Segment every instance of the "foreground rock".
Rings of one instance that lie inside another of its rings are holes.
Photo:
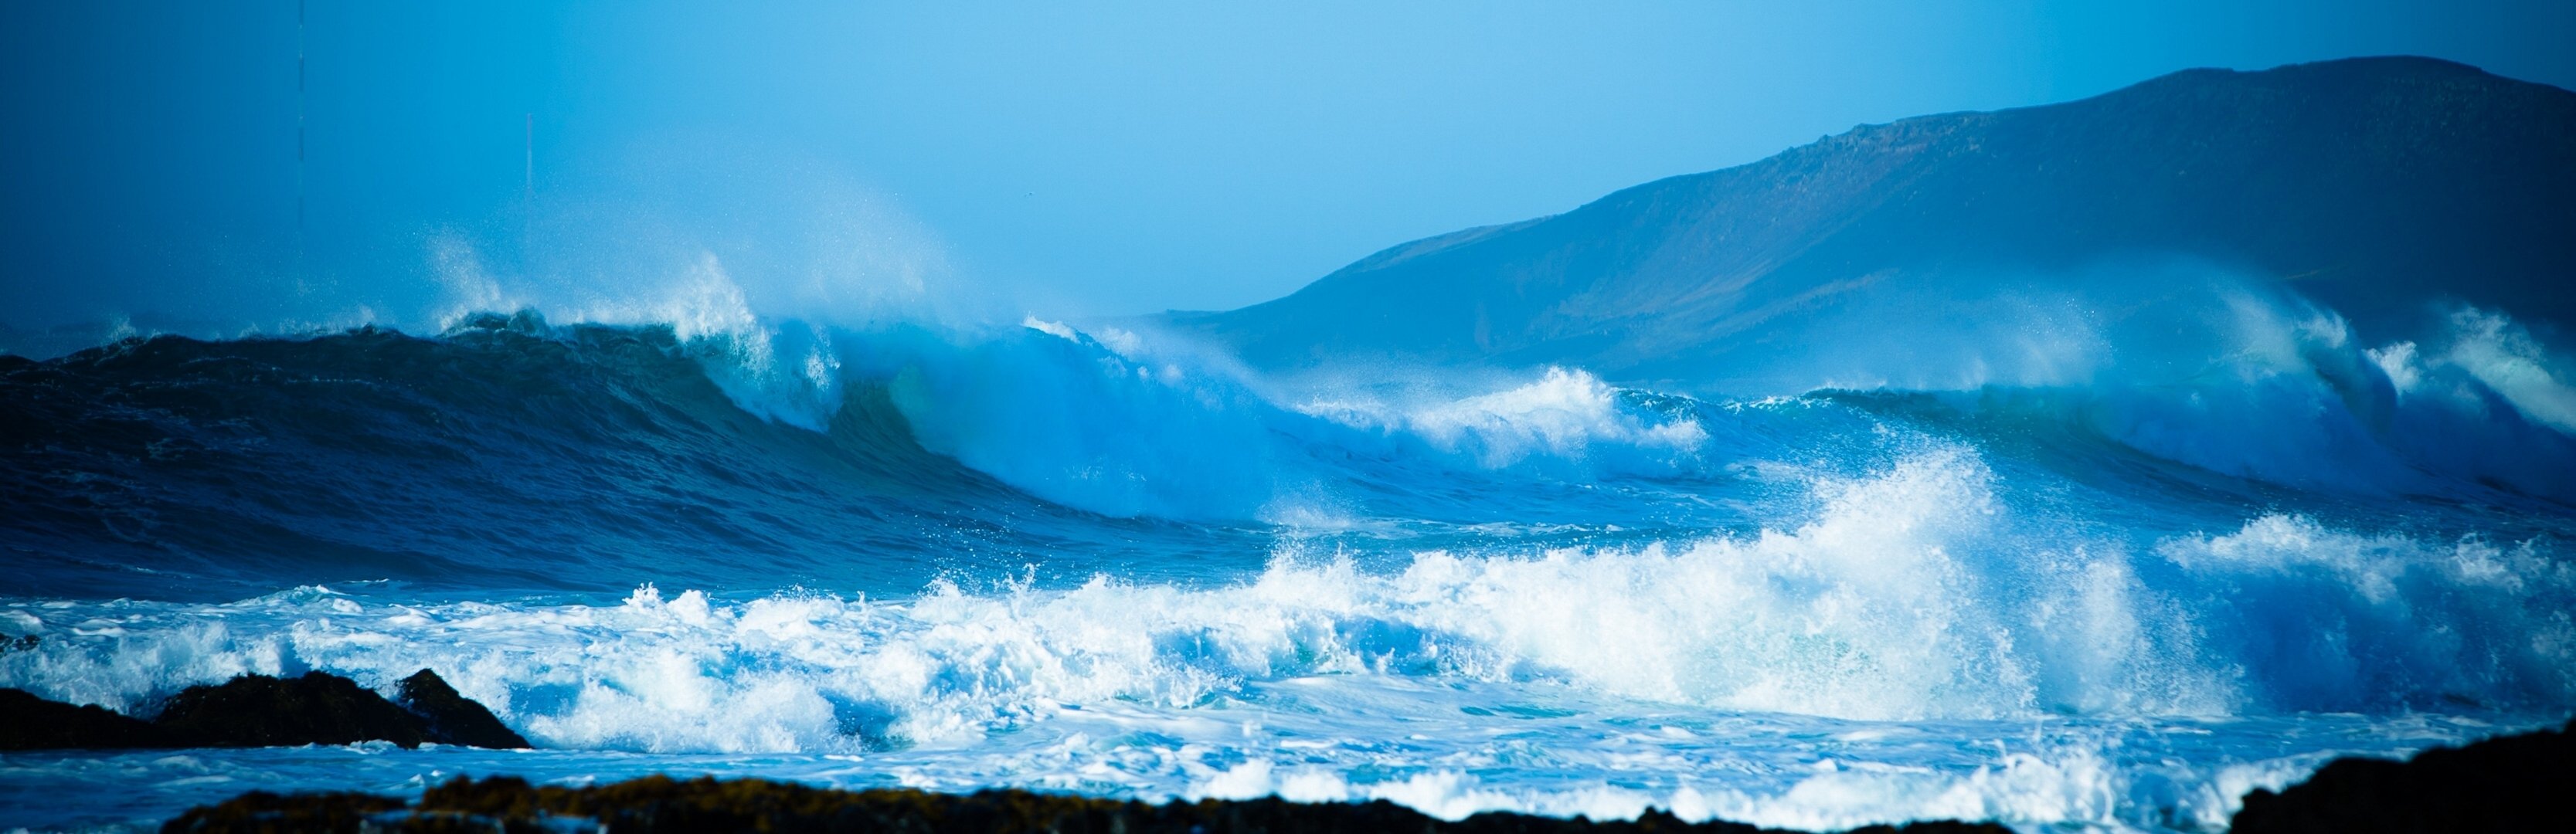
[[[297,679],[245,674],[216,687],[192,687],[170,698],[153,722],[193,741],[192,746],[223,747],[291,746],[309,744],[337,745],[376,740],[389,741],[408,749],[429,740],[428,721],[344,677],[310,671]]]
[[[847,791],[760,780],[675,779],[652,776],[613,784],[578,788],[532,785],[516,777],[460,778],[429,789],[415,807],[389,797],[358,793],[279,795],[256,791],[218,805],[195,808],[164,825],[163,832],[368,831],[401,832],[587,830],[630,832],[758,831],[771,832],[915,832],[919,834],[1099,834],[1192,834],[1340,832],[1404,832],[1424,834],[1575,832],[1705,832],[1709,834],[1756,834],[1764,829],[1721,821],[1693,824],[1652,809],[1636,821],[1596,822],[1489,812],[1451,823],[1387,802],[1302,804],[1275,799],[1157,804],[1001,789],[960,796],[907,789]],[[2010,830],[1997,825],[1938,822],[1858,829],[1875,834],[2004,834]]]
[[[2307,780],[2277,793],[2261,789],[2248,794],[2230,829],[2236,834],[2279,834],[2285,832],[2485,832],[2576,831],[2576,731],[2576,720],[2564,728],[2489,739],[2462,747],[2430,749],[2405,762],[2382,759],[2346,758],[2331,762]]]
[[[104,749],[331,745],[383,740],[408,748],[429,742],[500,748],[526,748],[529,743],[500,723],[485,707],[463,697],[430,670],[422,670],[401,683],[402,704],[390,701],[347,678],[316,671],[292,679],[246,674],[220,685],[191,687],[171,697],[148,723],[100,708],[49,701],[19,690],[0,690],[0,749]]]
[[[744,831],[793,832],[895,831],[934,834],[1037,832],[1064,834],[1399,832],[1426,834],[1536,834],[1540,832],[1693,832],[1758,834],[1753,826],[1717,821],[1693,824],[1652,809],[1635,821],[1592,822],[1496,812],[1448,823],[1387,802],[1302,804],[1276,800],[1174,802],[1164,805],[1012,790],[956,795],[906,789],[846,791],[753,779],[724,781],[653,776],[599,787],[533,786],[519,778],[456,779],[428,790],[416,805],[393,797],[353,792],[282,795],[254,791],[220,804],[195,808],[164,825],[163,832],[376,831],[392,832],[613,830],[620,832]],[[2576,782],[2576,720],[2564,729],[2491,739],[2460,748],[2428,750],[2408,762],[2339,758],[2299,786],[2249,794],[2230,830],[2239,834],[2285,832],[2572,831],[2576,822],[2565,794]],[[1856,829],[1873,834],[2002,834],[2010,829],[1990,823],[1935,822]]]
[[[427,722],[428,737],[441,743],[500,749],[524,749],[532,746],[528,741],[504,725],[484,706],[461,695],[432,671],[425,668],[399,683],[400,705]]]
[[[79,706],[46,700],[18,689],[0,689],[0,750],[79,748],[112,749],[170,747],[179,746],[169,732],[152,724],[92,705]]]

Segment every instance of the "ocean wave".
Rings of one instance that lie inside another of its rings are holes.
[[[201,342],[173,337],[132,341],[43,363],[20,363],[0,375],[0,411],[14,441],[0,458],[13,519],[5,533],[25,577],[17,592],[192,598],[311,581],[398,580],[429,588],[616,591],[640,578],[734,587],[756,576],[763,588],[804,582],[842,588],[916,587],[925,573],[990,557],[1013,565],[1041,546],[1128,535],[1090,516],[1043,503],[919,446],[883,385],[848,384],[822,432],[747,412],[706,368],[708,348],[669,329],[558,325],[525,315],[476,317],[434,339],[369,329],[312,338]],[[1223,533],[1172,532],[1183,543]]]
[[[1346,559],[1280,555],[1257,578],[1209,588],[1106,578],[1059,591],[1018,584],[975,593],[943,580],[917,596],[866,599],[797,592],[735,601],[641,588],[616,605],[383,603],[312,589],[230,604],[10,603],[7,629],[40,637],[37,649],[0,655],[0,683],[57,698],[136,709],[177,688],[245,673],[327,669],[375,686],[430,666],[544,746],[662,752],[831,751],[980,739],[1073,705],[1128,701],[1179,710],[1245,697],[1253,685],[1316,676],[1369,675],[1550,686],[1638,701],[1852,719],[1985,719],[2061,715],[2256,715],[2308,711],[2384,712],[2433,705],[2552,709],[2576,701],[2576,577],[2544,543],[2433,542],[2334,530],[2295,516],[2260,516],[2225,534],[2176,536],[2134,553],[2103,542],[2063,550],[2019,534],[1983,463],[1961,450],[1932,450],[1867,479],[1819,485],[1824,510],[1806,523],[1747,536],[1516,557],[1426,551],[1395,572],[1369,572]]]
[[[1,456],[18,521],[5,530],[29,594],[203,599],[304,582],[390,579],[424,588],[615,593],[644,580],[732,593],[799,585],[841,592],[906,593],[937,572],[999,573],[1042,564],[1051,587],[1070,587],[1095,572],[1226,582],[1258,569],[1279,542],[1352,549],[1374,570],[1402,566],[1414,549],[1529,556],[1555,549],[1689,548],[1797,527],[1825,502],[1815,484],[1863,481],[1933,447],[1973,462],[1985,486],[1949,498],[2018,519],[1984,536],[2022,548],[2126,552],[2261,511],[2348,523],[2389,512],[2422,535],[2549,536],[2576,488],[2576,441],[2546,419],[2564,364],[2532,334],[2493,314],[2462,310],[2447,337],[2366,350],[2332,315],[2269,303],[2240,303],[2230,360],[2182,377],[2096,374],[2088,384],[1703,400],[1617,387],[1576,368],[1456,377],[1392,375],[1363,386],[1262,379],[1140,334],[1036,320],[988,332],[901,325],[860,332],[761,319],[715,297],[689,325],[552,324],[536,313],[466,315],[434,338],[370,329],[297,339],[137,340],[0,372],[17,445]],[[1962,644],[2008,678],[2006,657]],[[2089,544],[2057,530],[2109,526]]]
[[[2212,474],[2321,494],[2409,498],[2519,506],[2555,517],[2576,503],[2576,437],[2554,422],[2553,410],[2566,395],[2564,361],[2502,316],[2464,309],[2450,318],[2446,335],[2423,344],[2407,341],[2366,349],[2333,317],[2311,317],[2293,325],[2276,321],[2248,328],[2268,335],[2183,375],[2107,376],[2077,387],[1989,385],[1956,391],[1838,391],[1821,394],[1939,433],[1957,433],[1988,447],[2041,450],[2035,458],[2075,477],[2098,477],[2128,469],[2088,445],[2120,449]]]

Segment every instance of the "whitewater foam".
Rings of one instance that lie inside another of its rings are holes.
[[[1991,471],[1955,448],[1912,457],[1876,477],[1819,486],[1823,509],[1805,525],[1755,535],[1518,556],[1426,551],[1392,574],[1285,553],[1252,580],[1208,588],[1102,578],[1060,591],[1011,582],[975,594],[943,581],[909,600],[793,594],[720,602],[697,590],[668,597],[647,586],[615,606],[373,602],[315,587],[232,604],[10,602],[9,630],[41,637],[39,648],[0,655],[0,683],[57,698],[135,710],[185,685],[320,667],[378,686],[431,666],[545,746],[661,752],[860,751],[894,745],[963,743],[1051,715],[1059,704],[1123,701],[1184,710],[1240,696],[1253,684],[1326,675],[1389,675],[1505,685],[1549,685],[1631,701],[1870,720],[2005,719],[2052,715],[2236,715],[2308,710],[2380,710],[2461,699],[2503,708],[2575,701],[2576,576],[2534,541],[2507,546],[2342,533],[2296,517],[2258,516],[2233,534],[2169,538],[2145,552],[2062,550],[2023,537],[1992,496]]]
[[[2564,432],[2576,432],[2576,377],[2524,329],[2501,315],[2466,307],[2450,316],[2453,341],[2444,358],[2448,363],[2462,369],[2512,405],[2519,413]]]
[[[2462,319],[2458,336],[2364,350],[2335,316],[2250,305],[2228,360],[2180,377],[2121,376],[2139,365],[2023,369],[2083,384],[1701,400],[1620,388],[1573,367],[1327,390],[1246,378],[1123,331],[1092,331],[1032,316],[996,331],[830,329],[758,317],[712,260],[677,309],[633,312],[650,327],[548,326],[538,316],[477,317],[439,340],[368,331],[295,343],[143,344],[57,366],[13,366],[11,383],[96,392],[93,410],[28,411],[56,445],[10,461],[45,491],[42,522],[11,533],[62,595],[0,599],[0,635],[39,638],[0,655],[0,685],[146,714],[177,689],[248,673],[338,672],[380,689],[426,666],[548,750],[520,760],[463,751],[312,750],[177,762],[64,754],[0,757],[16,785],[91,778],[106,770],[336,788],[344,766],[406,791],[439,767],[591,779],[670,769],[952,789],[1008,784],[1120,795],[1390,799],[1452,818],[1488,807],[1621,818],[1647,808],[1806,828],[1958,815],[2028,824],[2186,830],[2222,822],[2246,787],[2281,785],[2336,752],[2396,752],[2559,719],[2576,697],[2576,581],[2562,551],[2568,436],[2548,420],[2554,355],[2506,323]],[[299,589],[223,604],[95,599],[132,586],[185,598],[207,575]],[[210,518],[294,528],[270,544],[195,558]],[[239,411],[138,401],[198,389],[242,396]],[[444,367],[443,388],[398,374]]]
[[[1295,406],[1298,411],[1363,430],[1383,434],[1407,433],[1438,452],[1463,458],[1487,469],[1504,469],[1542,455],[1576,463],[1623,448],[1650,455],[1663,454],[1667,470],[1699,453],[1709,435],[1694,418],[1645,414],[1621,401],[1621,392],[1587,372],[1550,367],[1536,380],[1510,389],[1402,409],[1375,402],[1315,400]]]

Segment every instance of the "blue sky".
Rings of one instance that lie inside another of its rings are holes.
[[[0,91],[9,129],[0,133],[1,321],[23,327],[144,313],[264,321],[374,315],[401,323],[440,303],[439,260],[463,253],[502,283],[603,295],[713,255],[764,311],[789,315],[814,295],[862,296],[888,285],[960,286],[1038,312],[1069,315],[1233,307],[1278,296],[1380,247],[1443,231],[1558,212],[1628,184],[1750,161],[1864,122],[2075,99],[2190,66],[2250,68],[2346,56],[2407,53],[2450,58],[2513,77],[2576,88],[2576,4],[2560,2],[2078,2],[1150,3],[377,3],[307,0],[303,224],[297,224],[296,2],[0,4]]]

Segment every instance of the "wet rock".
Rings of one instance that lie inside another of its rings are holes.
[[[61,749],[112,749],[177,747],[169,732],[148,723],[93,705],[74,705],[47,700],[22,690],[0,688],[0,750]]]
[[[167,700],[159,714],[149,723],[94,706],[78,706],[46,700],[20,690],[0,690],[0,749],[94,749],[332,745],[381,740],[409,748],[428,742],[498,748],[527,748],[528,742],[503,724],[480,704],[464,697],[426,668],[400,683],[400,705],[343,677],[313,671],[294,679],[246,674],[220,685],[190,687]]]
[[[192,809],[180,818],[165,824],[163,830],[278,833],[283,832],[355,832],[364,830],[369,818],[405,808],[402,799],[352,792],[280,795],[264,791],[252,791],[218,805]]]
[[[768,832],[912,832],[916,834],[1108,834],[1193,834],[1341,832],[1406,832],[1412,834],[1534,834],[1558,832],[1757,834],[1753,826],[1717,821],[1693,824],[1654,810],[1633,821],[1596,822],[1495,812],[1449,823],[1385,801],[1305,804],[1270,798],[1242,801],[1210,800],[1149,805],[1140,802],[1012,790],[990,790],[963,796],[902,789],[848,791],[761,780],[672,779],[654,776],[584,788],[534,786],[516,777],[460,778],[429,789],[418,804],[396,814],[384,798],[346,792],[283,797],[259,792],[189,811],[163,826],[173,834],[283,830],[286,820],[311,821],[297,830],[390,832],[604,830],[623,832],[763,831]],[[1941,822],[1859,829],[1872,834],[2005,834],[1998,825]]]
[[[461,695],[431,670],[423,669],[398,684],[400,705],[427,721],[430,738],[441,743],[500,749],[522,749],[531,747],[528,741],[504,725],[484,706]]]
[[[170,698],[153,722],[188,740],[191,746],[226,747],[291,746],[309,744],[338,745],[383,739],[409,749],[431,739],[428,721],[343,677],[315,671],[293,679],[246,674],[220,685],[191,687]]]
[[[2403,763],[2387,759],[2345,758],[2331,762],[2307,780],[2276,793],[2263,789],[2247,794],[2229,829],[2236,834],[2278,834],[2282,832],[2485,832],[2576,831],[2576,806],[2568,802],[2569,789],[2576,788],[2576,720],[2564,728],[2489,739],[2462,747],[2430,749]]]

